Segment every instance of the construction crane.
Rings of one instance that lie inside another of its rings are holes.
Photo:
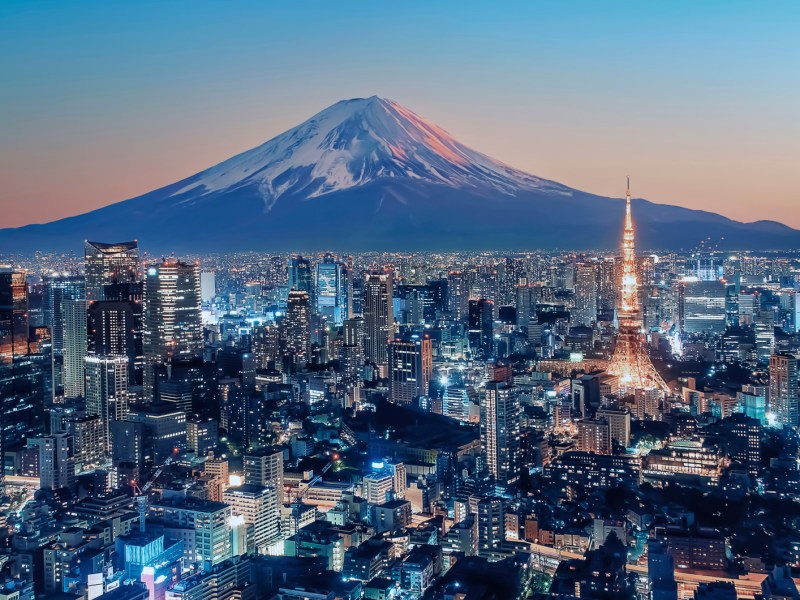
[[[149,492],[153,484],[158,478],[166,467],[170,465],[179,451],[176,447],[170,456],[161,464],[157,467],[151,476],[144,485],[140,488],[135,480],[131,482],[134,492],[135,509],[139,514],[139,529],[141,533],[145,533],[145,519],[149,504],[148,502]]]

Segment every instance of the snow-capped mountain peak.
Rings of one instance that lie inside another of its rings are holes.
[[[521,189],[541,189],[569,193],[569,188],[519,171],[461,144],[445,131],[394,101],[373,96],[337,102],[306,121],[261,145],[223,162],[191,178],[186,186],[175,192],[175,196],[194,190],[194,196],[247,186],[256,186],[268,210],[282,196],[301,194],[306,199],[366,184],[379,179],[404,178],[456,187],[486,188],[510,195]]]
[[[82,239],[139,240],[143,248],[165,252],[300,251],[335,250],[346,252],[398,250],[406,251],[618,248],[625,201],[597,196],[519,171],[459,143],[451,135],[395,102],[373,97],[338,102],[296,127],[267,142],[204,171],[142,195],[66,219],[14,229],[0,229],[0,245],[24,252],[46,249],[73,250]],[[637,241],[642,247],[671,249],[690,248],[711,237],[753,249],[799,248],[800,231],[769,223],[744,224],[707,212],[636,200]]]

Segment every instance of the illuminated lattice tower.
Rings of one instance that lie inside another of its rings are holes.
[[[632,393],[637,389],[649,390],[658,389],[666,393],[670,390],[654,367],[649,357],[646,340],[643,331],[639,302],[636,264],[634,228],[631,213],[631,199],[628,179],[625,224],[622,249],[622,273],[617,315],[618,329],[614,353],[608,369],[609,373],[618,377],[621,390],[625,393]]]

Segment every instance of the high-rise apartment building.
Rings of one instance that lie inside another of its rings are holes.
[[[798,361],[794,355],[785,353],[771,355],[769,366],[770,377],[768,398],[770,418],[774,419],[776,423],[791,427],[798,425],[799,408],[798,403]]]
[[[611,441],[609,423],[604,419],[584,419],[577,422],[578,435],[577,438],[577,447],[578,451],[587,452],[598,454],[610,454],[611,450]]]
[[[615,443],[625,447],[629,446],[631,435],[631,416],[630,411],[626,408],[622,408],[602,407],[596,413],[596,418],[605,420],[608,424],[611,444]]]
[[[389,398],[392,403],[403,405],[410,405],[418,396],[427,396],[429,392],[429,385],[432,373],[432,344],[430,338],[426,335],[420,338],[405,340],[393,340],[388,347],[389,375]]]
[[[284,469],[283,465],[284,457],[282,448],[265,448],[255,452],[249,452],[244,455],[244,483],[260,486],[272,486],[278,490],[279,501],[283,501],[284,485]]]
[[[193,543],[186,544],[185,553],[187,560],[201,565],[205,571],[209,571],[215,566],[232,557],[231,523],[233,512],[232,508],[221,502],[192,499],[187,499],[180,502],[161,500],[153,503],[150,507],[150,514],[168,527],[183,530]]]
[[[525,275],[525,264],[523,259],[514,257],[506,257],[502,270],[502,290],[500,299],[500,303],[504,305],[515,305],[516,299],[516,289]]]
[[[299,362],[306,362],[310,359],[311,351],[310,314],[310,300],[308,292],[301,290],[290,290],[288,298],[286,315],[284,321],[284,335],[286,351],[292,353]]]
[[[245,484],[240,486],[227,488],[224,493],[224,502],[231,506],[233,515],[242,517],[245,523],[253,526],[255,551],[260,554],[268,554],[271,546],[280,541],[280,521],[279,498],[276,487]]]
[[[73,437],[65,433],[44,436],[35,440],[39,451],[39,465],[40,487],[46,489],[58,490],[64,488],[71,488],[75,480],[75,467]]]
[[[480,432],[481,454],[484,470],[499,483],[506,484],[512,483],[519,478],[520,436],[520,423],[521,407],[516,388],[505,383],[490,382],[481,390],[480,405]]]
[[[111,422],[125,420],[128,412],[128,358],[124,356],[110,356],[90,355],[85,357],[85,383],[86,413],[90,416],[97,416],[101,419],[103,444],[106,453],[110,456],[111,452]]]
[[[501,559],[500,549],[505,537],[504,500],[499,497],[478,498],[476,507],[477,521],[478,555],[492,561]]]

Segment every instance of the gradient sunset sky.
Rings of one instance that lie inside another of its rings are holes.
[[[709,210],[742,220],[772,219],[800,227],[800,1],[587,2],[328,1],[144,2],[3,0],[0,9],[0,227],[50,221],[127,199],[183,178],[274,137],[339,99],[375,95],[392,98],[447,130],[461,142],[528,172],[594,193],[621,197],[629,173],[635,197]]]

